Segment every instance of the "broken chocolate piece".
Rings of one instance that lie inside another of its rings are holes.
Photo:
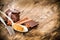
[[[38,23],[32,20],[28,21],[23,24],[25,25],[29,28],[30,26],[31,28],[37,25],[38,25]]]
[[[12,18],[13,21],[16,22],[19,20],[19,16],[20,12],[18,10],[14,9],[14,11],[9,9],[6,11],[6,13],[7,15]]]
[[[19,20],[20,14],[19,16],[20,12],[19,11],[15,9],[13,10],[8,9],[6,12],[7,15],[15,22],[19,21]],[[6,21],[8,25],[11,25],[11,22],[7,19]]]

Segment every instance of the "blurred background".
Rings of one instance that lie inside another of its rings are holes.
[[[34,28],[30,30],[28,30],[30,31],[26,33],[22,33],[15,31],[17,33],[14,35],[10,36],[8,32],[2,23],[0,21],[0,40],[60,40],[60,0],[0,0],[0,10],[5,12],[7,9],[12,9],[13,8],[19,10],[21,12],[20,15],[20,19],[25,18],[23,17],[28,17],[38,22],[39,22],[39,23],[38,27]]]

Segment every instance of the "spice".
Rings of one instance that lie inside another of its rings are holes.
[[[22,27],[18,24],[14,24],[13,27],[16,31],[17,30],[23,31],[23,27]]]
[[[14,23],[13,28],[15,30],[21,32],[27,32],[28,30],[28,28],[26,26]]]
[[[16,23],[21,24],[25,23],[26,22],[31,20],[33,19],[25,18],[23,19],[22,19],[16,22]]]

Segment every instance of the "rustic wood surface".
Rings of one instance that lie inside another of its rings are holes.
[[[3,0],[4,3],[6,3],[4,7],[3,10],[4,11],[6,11],[6,9],[14,7],[15,8],[21,12],[20,17],[20,19],[24,19],[22,18],[26,17],[30,18],[39,23],[40,24],[36,27],[29,30],[29,32],[25,33],[21,33],[16,31],[16,34],[11,36],[10,36],[5,28],[1,26],[0,30],[1,28],[1,33],[0,31],[1,35],[1,38],[4,37],[3,39],[6,40],[55,40],[54,37],[54,35],[55,37],[57,33],[58,35],[60,34],[56,31],[59,27],[59,19],[58,21],[59,17],[58,15],[59,15],[58,9],[58,5],[56,3],[52,3],[52,1],[44,0],[46,1],[42,0],[43,1],[39,0],[20,0],[13,2],[15,3],[10,2],[12,3],[9,3],[10,7],[6,6],[7,4],[8,6],[7,2],[8,0],[6,2]],[[0,24],[1,24],[1,23],[0,22]],[[59,37],[60,37],[60,36],[59,35]]]

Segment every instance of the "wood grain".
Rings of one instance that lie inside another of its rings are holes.
[[[44,38],[44,34],[46,36],[51,34],[53,31],[57,30],[59,22],[58,21],[59,16],[58,15],[59,13],[57,7],[58,9],[58,5],[56,3],[52,3],[52,0],[51,1],[45,0],[46,1],[42,0],[19,0],[15,2],[15,4],[11,4],[11,6],[4,9],[4,11],[9,8],[10,8],[14,5],[14,8],[18,9],[21,13],[20,15],[20,19],[22,19],[26,17],[30,18],[39,23],[39,25],[35,28],[28,30],[30,31],[26,33],[22,33],[16,32],[16,35],[12,36],[10,36],[6,34],[7,35],[7,39],[10,40],[42,40]],[[45,39],[48,40],[48,39],[49,38]],[[37,2],[36,3],[36,1],[37,1]]]

